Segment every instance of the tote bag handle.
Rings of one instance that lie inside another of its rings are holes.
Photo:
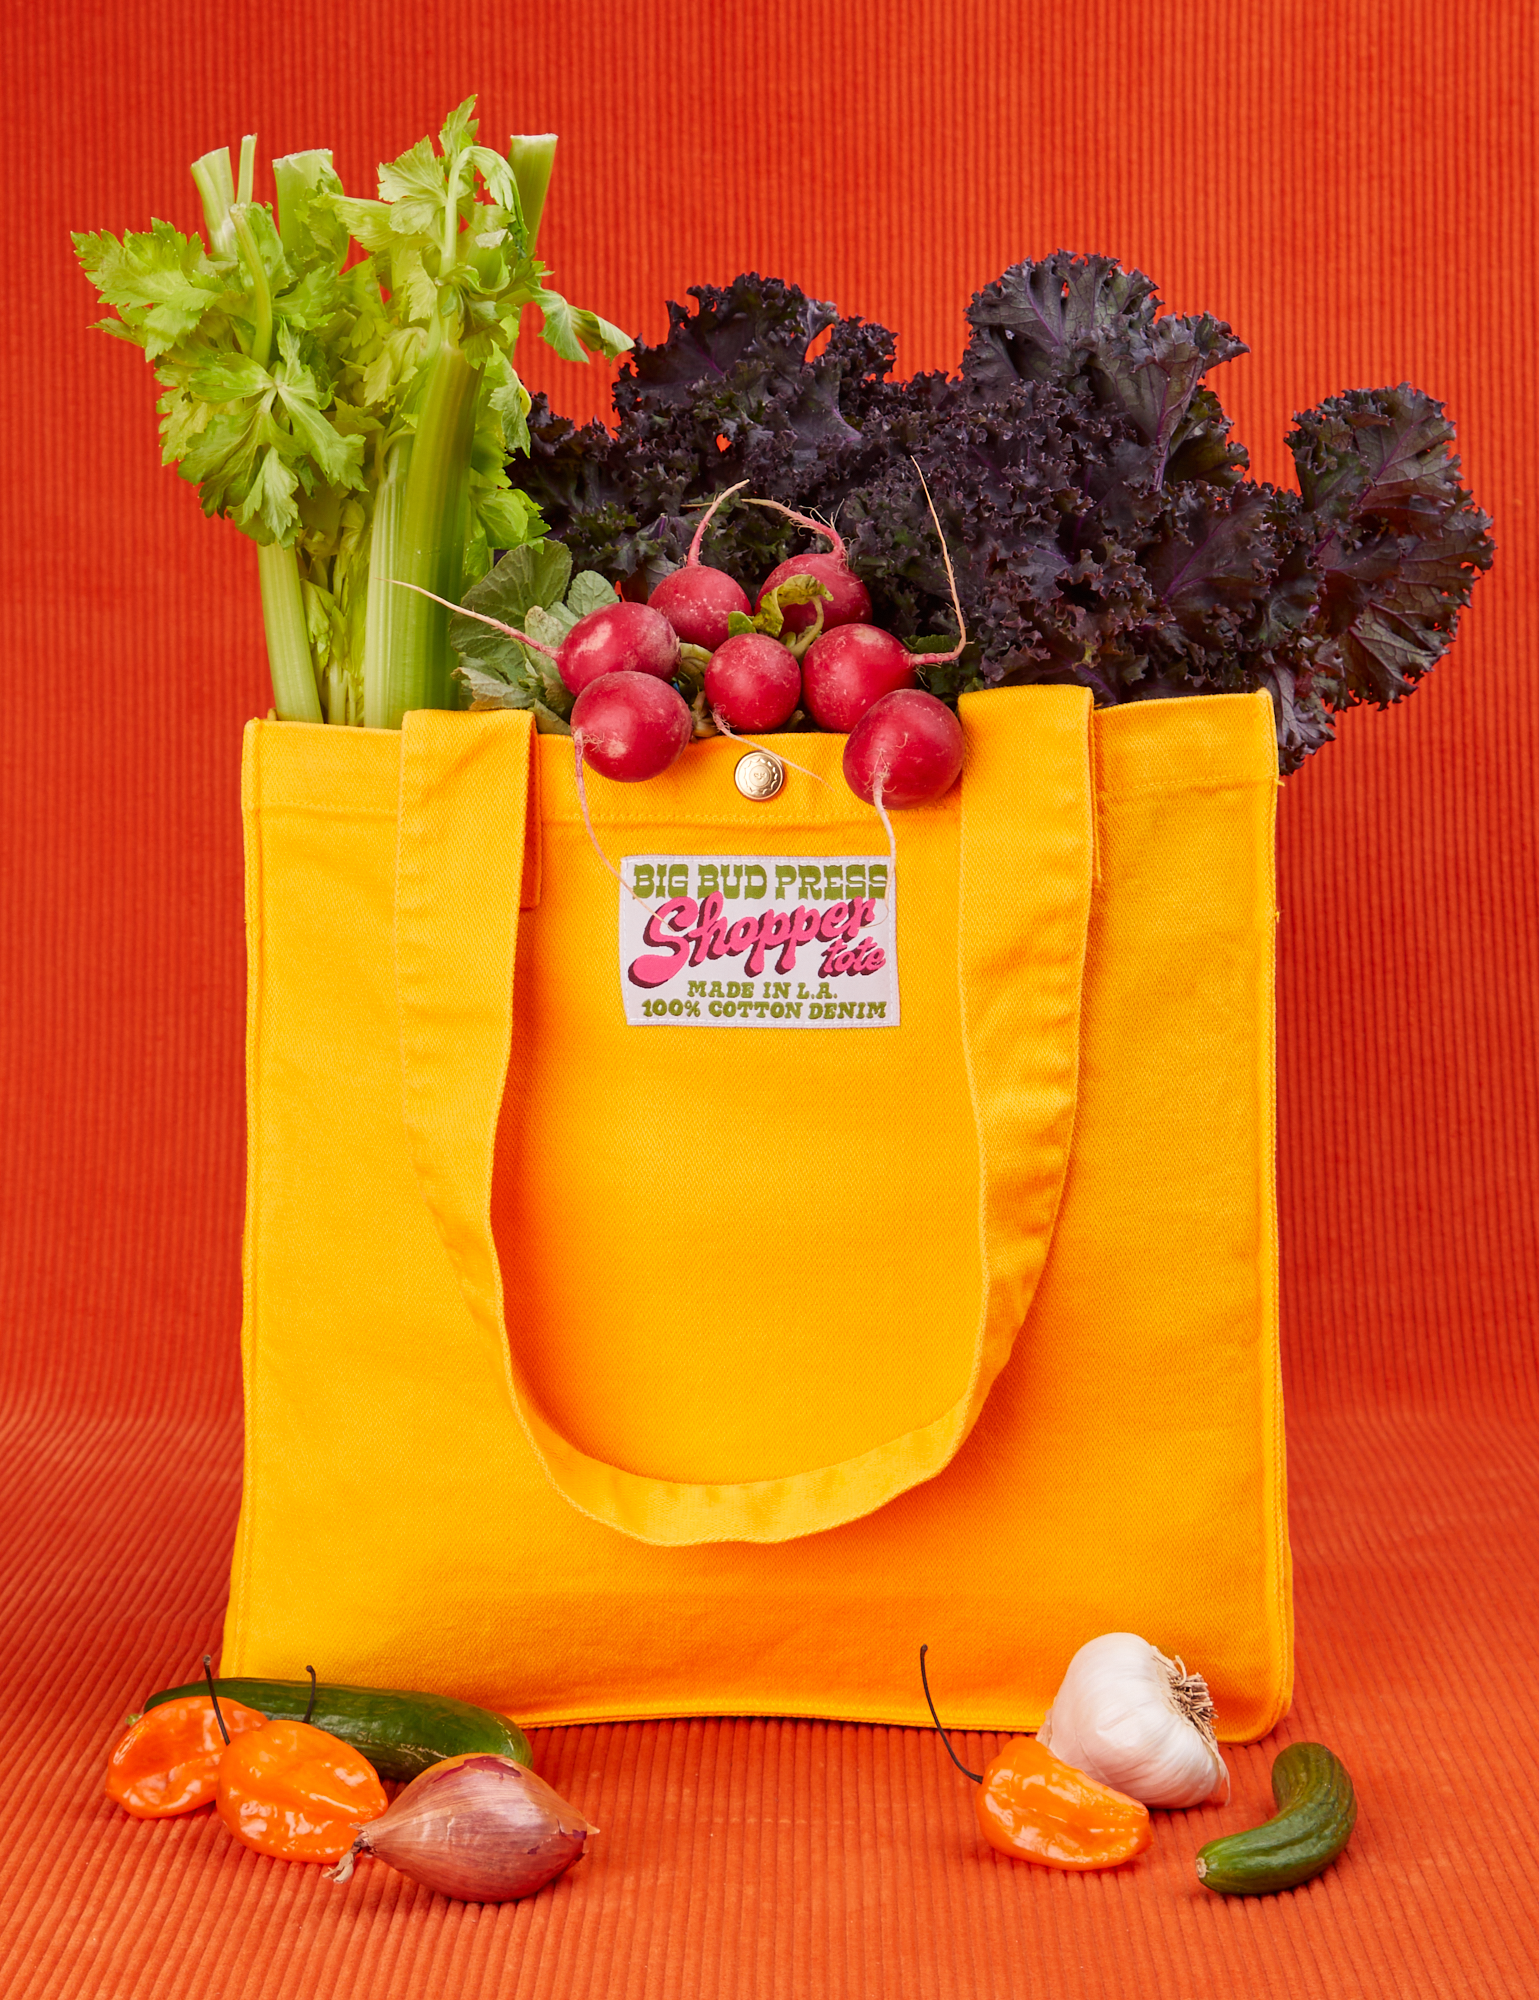
[[[962,1395],[935,1420],[833,1465],[742,1483],[690,1484],[641,1475],[584,1454],[554,1427],[531,1394],[516,1328],[509,1330],[491,1213],[494,1152],[509,1056],[533,747],[532,718],[513,712],[478,715],[413,710],[402,725],[395,928],[406,1137],[419,1184],[476,1324],[495,1352],[522,1427],[548,1478],[577,1510],[647,1543],[679,1546],[717,1541],[781,1541],[853,1521],[944,1469],[966,1438],[1024,1320],[1043,1267],[1066,1171],[1076,1098],[1079,1009],[1094,855],[1089,693],[1075,687],[999,689],[961,703],[968,750],[961,785],[958,903],[960,1017],[979,1148],[979,1247],[983,1279],[970,1373]]]

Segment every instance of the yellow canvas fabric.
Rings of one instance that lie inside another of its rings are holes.
[[[618,992],[617,896],[583,829],[565,740],[532,739],[521,716],[412,715],[401,735],[255,723],[247,734],[250,1158],[246,1251],[247,1470],[225,1645],[226,1669],[444,1688],[539,1722],[678,1713],[788,1713],[918,1722],[917,1644],[932,1644],[959,1724],[1032,1727],[1073,1648],[1098,1630],[1131,1626],[1209,1673],[1226,1735],[1258,1735],[1285,1709],[1292,1665],[1276,1353],[1271,1051],[1273,747],[1264,696],[1149,703],[1092,715],[1082,690],[1021,688],[967,699],[965,776],[946,801],[895,818],[900,1025],[853,1031],[626,1025]],[[787,742],[827,783],[798,775],[768,804],[735,792],[733,746],[707,742],[648,786],[587,785],[605,853],[870,855],[885,841],[838,775],[839,738]]]

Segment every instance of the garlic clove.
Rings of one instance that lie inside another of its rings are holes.
[[[1075,1654],[1037,1738],[1054,1756],[1147,1805],[1185,1807],[1228,1800],[1229,1774],[1214,1735],[1212,1701],[1204,1681],[1133,1633],[1110,1633],[1090,1641]]]
[[[343,1883],[350,1878],[356,1856],[372,1854],[417,1882],[458,1900],[485,1902],[514,1900],[539,1890],[579,1858],[597,1829],[535,1773],[513,1759],[489,1753],[473,1753],[436,1763],[406,1786],[384,1814],[360,1829],[352,1847],[328,1878]]]

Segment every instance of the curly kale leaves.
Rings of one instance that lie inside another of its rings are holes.
[[[1155,317],[1160,303],[1152,281],[1139,272],[1126,273],[1106,257],[1068,258],[1061,253],[1040,263],[1019,263],[976,296],[966,315],[974,330],[962,366],[963,379],[986,394],[1017,378],[1051,383],[1125,417],[1148,457],[1140,472],[1158,486],[1171,451],[1186,442],[1186,418],[1202,376],[1213,366],[1248,351],[1224,323],[1208,318]]]
[[[640,346],[615,385],[616,431],[594,422],[578,430],[537,398],[530,414],[531,463],[518,467],[527,491],[549,499],[547,519],[578,561],[650,586],[684,559],[695,523],[684,510],[743,480],[755,494],[795,505],[853,488],[863,447],[862,426],[873,388],[893,367],[893,338],[886,330],[852,318],[782,282],[747,274],[726,288],[694,287],[695,312],[671,303],[669,334],[658,346]],[[765,511],[743,508],[713,527],[709,560],[756,583],[779,561],[806,545],[798,529]],[[824,350],[809,362],[808,348],[826,333]]]
[[[1298,473],[1302,508],[1320,533],[1315,553],[1321,585],[1308,629],[1315,682],[1332,709],[1370,700],[1382,707],[1405,696],[1448,645],[1476,573],[1491,566],[1490,522],[1459,482],[1459,461],[1447,451],[1455,433],[1439,403],[1404,384],[1384,391],[1351,391],[1303,414],[1288,440]]]
[[[1297,495],[1245,477],[1248,461],[1206,376],[1245,347],[1214,318],[1163,315],[1153,282],[1105,257],[1059,254],[1014,266],[973,298],[961,372],[893,381],[893,335],[777,280],[746,273],[727,287],[692,287],[693,308],[671,304],[665,340],[637,349],[615,385],[616,427],[570,425],[536,398],[522,482],[576,562],[644,591],[684,559],[699,507],[733,483],[837,523],[881,621],[917,648],[956,631],[945,574],[914,464],[924,467],[954,562],[970,642],[959,661],[929,672],[938,695],[1011,682],[1078,681],[1105,703],[1163,695],[1268,688],[1275,702],[1284,770],[1330,739],[1334,710],[1401,699],[1445,650],[1477,574],[1491,563],[1490,525],[1461,484],[1441,405],[1409,386],[1348,393],[1302,415],[1290,440],[1300,477]],[[766,510],[732,506],[713,521],[706,557],[753,590],[774,565],[808,545],[802,532]]]

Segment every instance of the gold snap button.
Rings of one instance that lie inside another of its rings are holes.
[[[781,761],[770,753],[756,750],[740,759],[735,767],[734,778],[737,788],[745,798],[761,802],[771,799],[779,793],[785,781],[785,767]]]

